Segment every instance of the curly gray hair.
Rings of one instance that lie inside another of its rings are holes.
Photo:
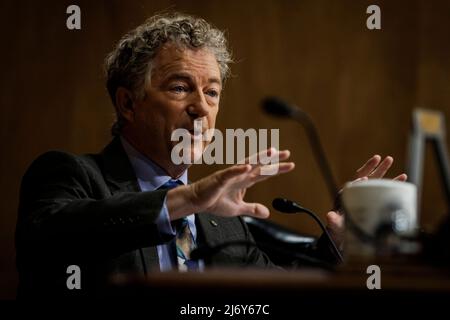
[[[154,16],[145,21],[145,23],[128,33],[120,40],[112,52],[108,54],[105,61],[106,84],[112,103],[116,105],[115,97],[117,89],[121,86],[130,90],[136,99],[145,99],[145,87],[150,80],[151,76],[152,61],[162,46],[167,42],[172,42],[181,47],[196,48],[207,48],[213,52],[218,62],[223,83],[229,75],[229,65],[232,61],[231,54],[227,47],[227,41],[223,32],[215,28],[203,19],[178,13],[171,13]],[[125,123],[123,118],[116,108],[116,120],[111,129],[113,135],[119,135]]]

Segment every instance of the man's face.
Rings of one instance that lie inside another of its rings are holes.
[[[134,120],[130,125],[134,142],[140,151],[167,170],[171,171],[174,166],[171,160],[171,150],[179,141],[171,141],[172,132],[177,129],[182,128],[189,130],[193,135],[194,120],[202,119],[202,132],[214,128],[219,106],[220,95],[222,87],[220,69],[214,54],[205,48],[195,50],[179,48],[172,43],[168,43],[161,48],[153,61],[150,80],[145,89],[146,97],[141,101],[136,101]],[[203,150],[197,150],[196,154],[201,154],[206,146],[204,143]]]

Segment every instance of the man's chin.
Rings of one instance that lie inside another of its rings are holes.
[[[189,156],[190,161],[189,164],[200,164],[202,161],[203,154],[205,150],[206,145],[199,146],[198,144],[197,146],[193,143],[192,142],[190,149],[190,158]]]
[[[193,150],[191,152],[190,158],[192,162],[192,164],[198,164],[202,162],[202,158],[204,150],[204,148],[193,148]]]
[[[180,152],[176,152],[176,155],[178,159],[183,159],[181,163],[178,165],[185,165],[198,164],[202,163],[203,154],[205,150],[206,146],[206,145],[200,147],[200,146],[195,147],[193,142],[189,148],[185,148],[189,150],[185,150],[184,149]],[[188,156],[186,159],[185,155],[185,151],[186,151]],[[174,161],[171,162],[175,163]]]

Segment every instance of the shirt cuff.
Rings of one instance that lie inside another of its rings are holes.
[[[164,201],[163,206],[156,220],[156,224],[159,232],[161,236],[175,236],[176,234],[175,230],[172,227],[167,206],[166,203],[167,197],[165,197]]]

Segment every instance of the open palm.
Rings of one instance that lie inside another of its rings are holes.
[[[195,207],[204,208],[204,210],[219,216],[229,217],[243,215],[253,216],[259,218],[267,218],[270,213],[267,207],[259,203],[249,203],[244,201],[244,197],[247,189],[257,183],[280,174],[291,171],[294,167],[294,163],[290,162],[283,162],[264,165],[260,163],[256,164],[248,164],[236,165],[226,169],[217,172],[192,184],[193,200]],[[284,151],[278,151],[274,149],[270,149],[263,152],[271,156],[277,156],[279,161],[283,161],[289,158],[290,152],[286,150]],[[271,166],[277,166],[277,172],[272,175],[262,175],[260,170],[269,168]]]

